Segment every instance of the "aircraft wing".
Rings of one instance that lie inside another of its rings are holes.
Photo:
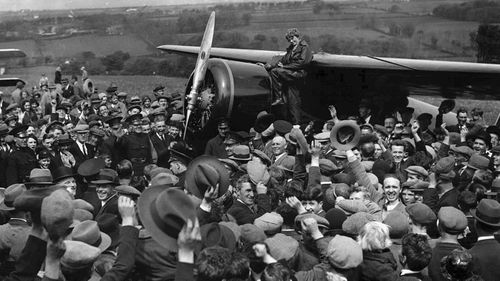
[[[18,57],[26,57],[26,54],[22,51],[18,49],[0,49],[0,59],[6,59]]]
[[[388,83],[406,87],[414,95],[441,95],[447,98],[459,97],[481,99],[500,99],[500,94],[497,94],[500,84],[500,65],[465,62],[440,61],[436,60],[424,60],[367,56],[337,55],[325,53],[316,53],[309,67],[310,74],[319,75],[323,72],[334,72],[342,76],[362,76],[362,82],[365,89],[372,89]],[[270,62],[274,56],[284,55],[284,52],[263,50],[225,48],[211,48],[211,57],[251,63],[263,62]],[[195,46],[164,45],[157,48],[170,53],[193,55],[197,56],[200,48]]]
[[[260,62],[265,63],[271,60],[275,56],[284,54],[284,52],[276,51],[259,50],[249,49],[245,49],[223,48],[212,47],[210,51],[210,57],[215,58],[219,58],[232,60],[244,62],[251,62],[255,63]],[[185,54],[197,56],[201,47],[198,46],[166,45],[158,46],[158,49],[165,51],[169,53],[181,54]]]
[[[9,87],[16,86],[17,82],[25,82],[22,79],[18,78],[0,78],[0,87]]]

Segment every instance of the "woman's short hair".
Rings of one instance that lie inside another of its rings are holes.
[[[292,36],[300,37],[300,33],[297,28],[292,28],[288,29],[285,35],[285,38],[288,39],[294,37]]]
[[[387,248],[391,246],[392,242],[389,236],[389,228],[387,225],[380,222],[374,221],[375,222],[370,222],[364,225],[359,234],[358,238],[358,242],[363,250],[373,251],[376,250],[382,250]]]

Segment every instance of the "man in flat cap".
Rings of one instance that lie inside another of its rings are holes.
[[[11,185],[17,183],[22,183],[26,181],[32,169],[36,168],[38,163],[35,154],[33,150],[27,147],[27,136],[26,131],[28,127],[27,125],[20,125],[13,129],[10,133],[14,138],[16,148],[11,154],[8,160],[6,176],[7,180],[7,185]]]
[[[300,112],[301,101],[299,89],[293,83],[306,76],[305,67],[309,64],[313,57],[311,50],[306,41],[302,39],[299,31],[295,28],[291,28],[286,32],[285,37],[290,44],[286,51],[286,54],[278,61],[274,63],[264,65],[270,74],[273,99],[273,105],[283,103],[285,98],[291,117],[292,124],[300,124],[301,119]],[[284,86],[288,86],[288,95],[284,97],[282,91]]]

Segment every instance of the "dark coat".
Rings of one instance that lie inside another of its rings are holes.
[[[139,231],[136,227],[132,226],[125,226],[120,228],[120,242],[117,253],[117,257],[115,262],[110,270],[106,272],[100,280],[103,281],[110,281],[127,280],[127,278],[131,273],[134,268],[135,256],[135,252],[138,239]]]
[[[428,273],[430,278],[434,281],[442,281],[440,280],[446,281],[446,278],[442,277],[441,271],[440,262],[442,258],[448,255],[455,249],[463,249],[461,245],[452,243],[446,243],[438,242],[432,251],[432,256],[428,268]]]
[[[143,133],[139,134],[132,133],[123,136],[117,139],[118,144],[121,152],[122,159],[127,159],[131,161],[134,169],[134,176],[142,176],[144,166],[152,163],[152,151],[151,142],[148,134]]]
[[[489,239],[485,240],[479,241],[468,251],[473,255],[475,270],[485,281],[492,281],[499,280],[500,274],[500,255],[497,253],[500,253],[500,243],[494,239]]]
[[[115,215],[120,218],[121,218],[120,214],[118,210],[118,197],[115,193],[101,208],[100,204],[98,210],[94,210],[96,213],[95,218],[96,222],[100,216],[106,213],[114,214]]]
[[[255,196],[255,202],[256,210],[251,209],[251,208],[238,200],[234,200],[233,204],[227,213],[232,216],[236,219],[238,225],[242,225],[248,223],[253,224],[254,220],[267,212],[271,212],[271,205],[270,198],[265,194],[259,194]]]
[[[287,49],[285,54],[280,61],[283,65],[283,69],[284,68],[289,70],[298,71],[304,70],[305,66],[310,63],[313,57],[312,53],[310,48],[305,40],[301,40],[296,48],[291,44]]]
[[[150,136],[151,142],[158,156],[157,165],[160,167],[168,167],[169,153],[169,149],[168,149],[171,138],[165,134],[162,141],[157,133],[152,133]]]
[[[76,142],[74,142],[71,146],[69,150],[69,151],[74,157],[76,162],[75,167],[76,170],[82,162],[83,163],[86,160],[94,158],[94,153],[95,149],[92,145],[85,143],[85,144],[87,151],[87,155],[84,155],[83,153]]]
[[[360,280],[365,281],[392,281],[398,279],[397,267],[397,263],[392,253],[389,249],[385,249],[381,251],[363,251],[363,261],[360,267],[361,273],[362,275]]]
[[[214,156],[218,158],[226,158],[228,157],[227,153],[225,149],[226,147],[224,143],[223,144],[224,139],[219,135],[218,135],[208,141],[205,148],[205,154],[208,155]]]
[[[6,186],[9,186],[16,183],[21,183],[25,182],[28,178],[32,169],[37,168],[38,164],[35,153],[32,149],[25,147],[24,148],[20,148],[11,153],[7,163],[6,178],[7,179]]]
[[[157,242],[148,234],[146,230],[141,230],[139,240],[137,244],[135,260],[136,264],[136,271],[132,279],[140,281],[145,280],[152,281],[173,280],[176,274],[177,257],[175,249],[168,249]]]
[[[19,258],[15,270],[9,276],[4,279],[4,281],[28,281],[34,280],[42,265],[45,260],[47,244],[46,241],[40,239],[34,236],[30,235],[27,240],[26,245]]]
[[[8,187],[7,184],[7,180],[6,176],[8,160],[10,156],[10,152],[9,152],[2,149],[0,151],[0,187],[4,187],[4,188]]]

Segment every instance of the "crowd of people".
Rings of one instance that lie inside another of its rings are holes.
[[[59,71],[53,84],[43,75],[37,91],[26,91],[20,82],[12,93],[1,93],[0,154],[0,223],[0,275],[5,280],[261,280],[265,281],[352,280],[500,280],[500,237],[496,235],[500,228],[500,162],[499,127],[485,125],[481,110],[457,109],[457,125],[443,124],[443,115],[454,109],[453,101],[444,101],[438,111],[413,116],[413,108],[402,108],[385,118],[383,124],[370,124],[370,101],[359,102],[359,113],[340,121],[334,106],[330,106],[331,120],[294,125],[267,112],[259,113],[250,131],[232,131],[230,119],[217,119],[217,135],[208,141],[202,153],[196,153],[181,137],[184,119],[181,97],[160,86],[144,97],[128,95],[113,84],[103,93],[85,94],[77,77],[64,78]]]

